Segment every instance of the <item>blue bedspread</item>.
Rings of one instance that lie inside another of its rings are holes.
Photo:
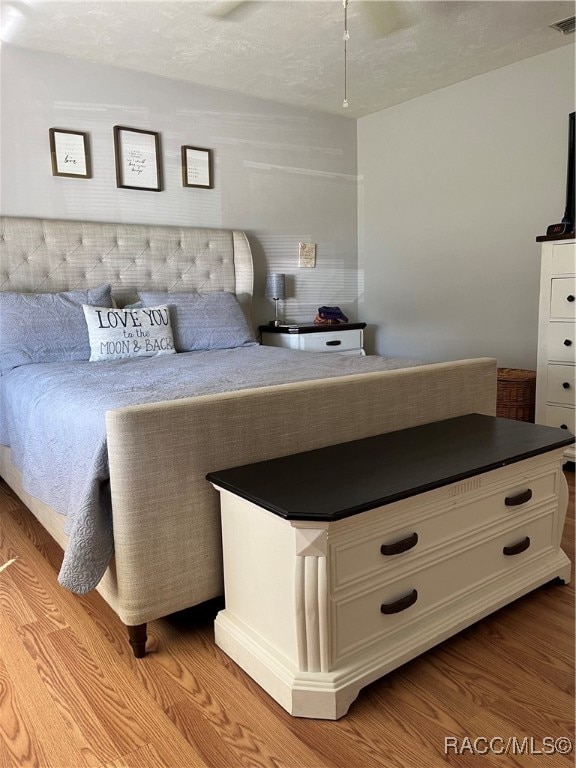
[[[88,592],[98,584],[113,554],[112,520],[106,445],[105,412],[125,405],[162,401],[262,386],[419,365],[417,361],[298,352],[261,346],[102,362],[75,362],[26,365],[12,370],[1,378],[0,443],[11,446],[13,462],[20,471],[25,490],[67,517],[65,529],[69,538],[58,580],[65,588],[80,594]]]

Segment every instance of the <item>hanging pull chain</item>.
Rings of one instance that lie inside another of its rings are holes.
[[[344,97],[342,107],[346,109],[349,106],[347,98],[347,43],[349,39],[348,24],[347,14],[348,10],[348,4],[349,0],[343,0],[344,14],[344,31],[343,35],[344,47]]]

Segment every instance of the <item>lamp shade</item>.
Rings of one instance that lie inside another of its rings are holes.
[[[277,273],[272,273],[267,275],[266,284],[265,296],[274,300],[281,299],[285,299],[285,274]]]

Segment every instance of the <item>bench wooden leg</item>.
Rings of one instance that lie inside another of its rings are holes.
[[[145,656],[146,652],[147,628],[147,624],[145,623],[138,625],[127,625],[129,638],[129,642],[132,648],[134,656],[137,658],[141,658]]]

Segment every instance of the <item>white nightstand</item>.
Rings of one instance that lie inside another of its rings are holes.
[[[363,330],[367,324],[362,322],[330,325],[300,324],[276,326],[270,325],[259,325],[262,340],[262,344],[302,351],[313,352],[330,352],[351,355],[364,355],[363,344]]]

